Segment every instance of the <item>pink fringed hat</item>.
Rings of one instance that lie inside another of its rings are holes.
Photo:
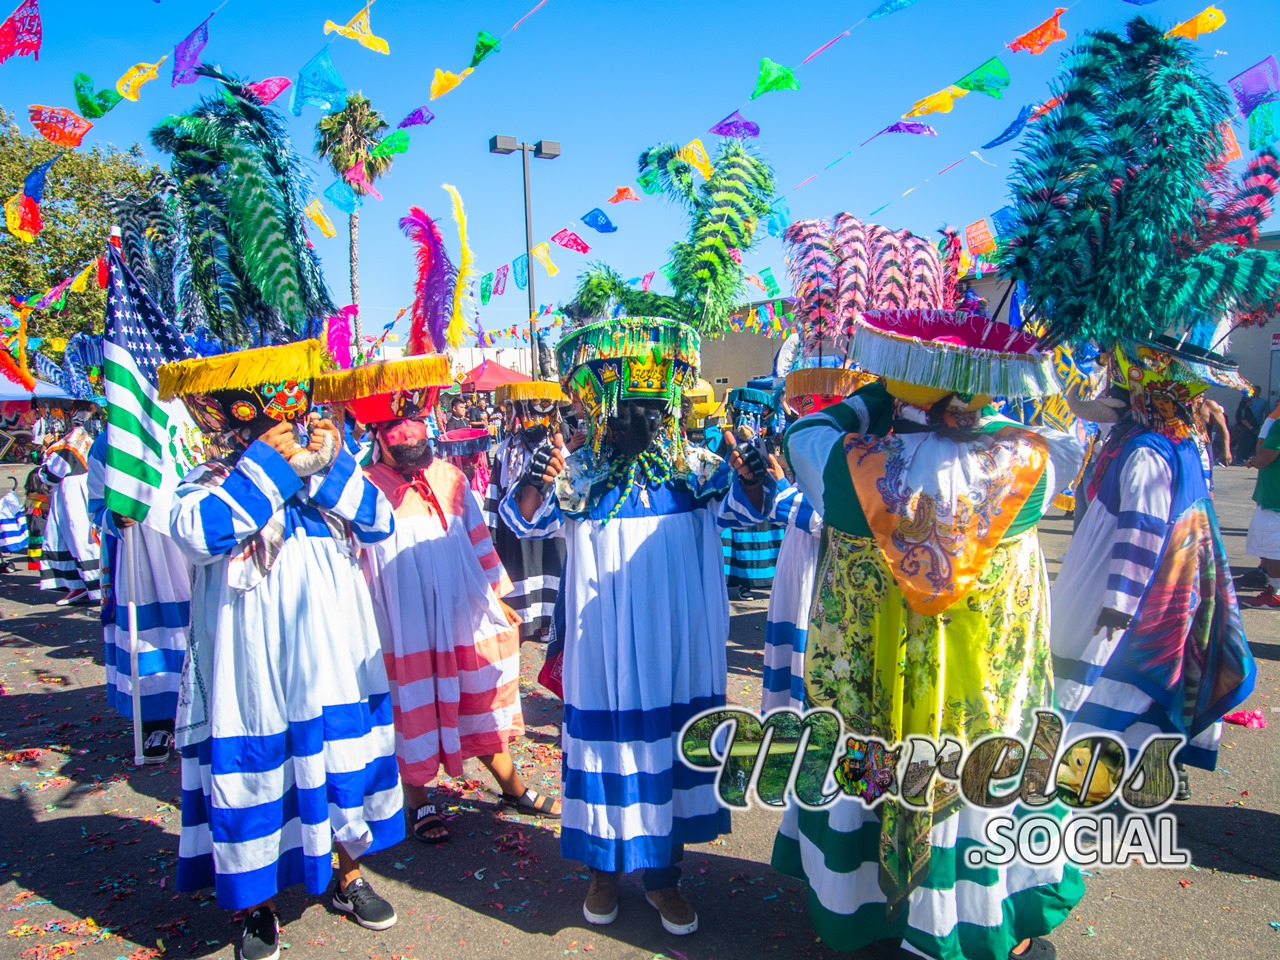
[[[855,316],[852,326],[856,332],[849,345],[848,360],[867,373],[919,387],[970,395],[1027,398],[1054,394],[1062,390],[1054,372],[1051,354],[1041,353],[1035,337],[1004,323],[961,311],[925,309],[869,310]]]

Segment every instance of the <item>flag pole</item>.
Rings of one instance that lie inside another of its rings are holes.
[[[124,566],[128,576],[127,620],[129,640],[133,734],[135,766],[144,765],[140,689],[137,614],[137,559],[136,539],[138,533],[136,521],[122,530],[125,559]]]

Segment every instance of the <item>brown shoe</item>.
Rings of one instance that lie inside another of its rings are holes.
[[[590,869],[591,878],[586,898],[583,905],[584,918],[592,925],[604,925],[612,923],[618,915],[619,873]]]
[[[660,914],[665,931],[673,935],[685,935],[694,933],[698,928],[698,917],[693,907],[676,886],[646,892],[646,899]]]

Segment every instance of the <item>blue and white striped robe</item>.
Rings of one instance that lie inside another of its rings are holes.
[[[823,528],[822,518],[811,506],[797,487],[785,479],[780,482],[769,520],[785,525],[785,533],[777,559],[777,572],[770,597],[766,622],[761,713],[782,707],[803,709],[805,698],[805,651],[810,609]]]
[[[356,547],[389,537],[394,523],[389,504],[343,448],[328,470],[301,480],[275,449],[257,440],[229,472],[220,464],[201,465],[180,484],[171,515],[172,536],[196,568],[189,651],[178,710],[177,739],[182,755],[182,828],[179,847],[178,888],[187,891],[214,885],[220,906],[234,910],[258,905],[289,885],[304,883],[309,893],[322,894],[331,878],[331,852],[336,839],[354,858],[398,843],[404,831],[389,690],[368,587],[357,564]]]
[[[522,538],[564,537],[568,544],[561,590],[565,605],[564,694],[561,855],[599,870],[620,871],[669,866],[680,859],[682,845],[709,841],[730,830],[729,813],[717,800],[714,771],[695,770],[679,760],[680,731],[695,715],[726,703],[729,608],[721,555],[720,530],[760,523],[771,506],[773,483],[769,479],[762,512],[752,508],[734,471],[708,451],[687,449],[705,468],[695,480],[629,489],[624,500],[618,487],[607,490],[581,514],[566,515],[556,495],[549,494],[530,522],[520,514],[515,485],[498,507],[506,523]],[[570,474],[587,453],[584,449],[569,457]],[[604,519],[622,498],[622,508],[611,520]]]
[[[134,524],[131,533],[136,554],[136,598],[141,721],[174,721],[190,623],[191,566],[170,536],[151,526],[149,522]],[[128,572],[121,567],[125,555],[120,532],[104,502],[104,472],[110,427],[95,439],[88,456],[88,506],[90,517],[98,529],[102,548],[102,584],[105,599],[100,613],[103,630],[107,701],[124,719],[133,719],[132,672],[128,626]],[[167,527],[168,505],[164,506]]]

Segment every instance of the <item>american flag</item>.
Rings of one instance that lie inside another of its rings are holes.
[[[104,501],[109,510],[168,532],[168,504],[179,478],[195,464],[199,435],[181,401],[159,401],[157,370],[161,364],[194,356],[194,352],[170,323],[125,264],[119,251],[113,246],[108,249],[108,293],[103,344],[104,361],[103,376],[107,404],[108,442],[104,480]]]

